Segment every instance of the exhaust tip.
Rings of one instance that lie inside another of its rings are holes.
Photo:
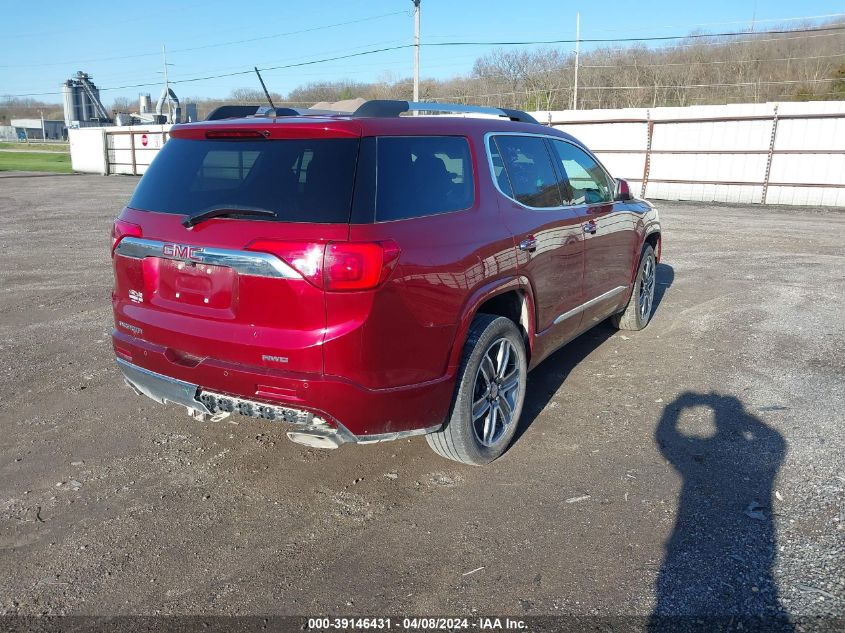
[[[325,449],[335,449],[339,447],[342,442],[335,434],[325,434],[317,432],[299,431],[289,431],[287,434],[288,439],[295,443],[314,448]]]

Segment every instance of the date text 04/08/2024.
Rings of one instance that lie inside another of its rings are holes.
[[[485,617],[467,618],[414,617],[397,620],[387,617],[357,617],[353,618],[309,618],[307,624],[307,630],[376,630],[383,629],[428,630],[527,630],[527,624],[522,620],[507,618]]]

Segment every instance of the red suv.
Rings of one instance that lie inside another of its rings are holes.
[[[573,138],[518,111],[399,101],[370,101],[352,114],[317,114],[278,110],[251,116],[232,106],[203,122],[176,126],[113,227],[115,353],[129,387],[160,402],[183,405],[198,420],[215,420],[234,413],[291,424],[290,440],[329,449],[347,442],[370,443],[423,434],[437,454],[465,463],[484,464],[504,453],[516,429],[526,391],[526,373],[562,345],[608,317],[617,328],[641,330],[650,320],[661,241],[658,214],[648,202],[632,198],[626,182],[613,179],[590,151]]]

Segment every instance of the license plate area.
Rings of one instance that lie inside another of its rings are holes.
[[[204,307],[218,310],[231,308],[234,302],[237,285],[237,273],[232,268],[201,263],[164,259],[157,259],[157,286],[155,294],[159,300],[168,302],[173,305]]]
[[[201,390],[198,399],[213,413],[234,413],[244,416],[291,424],[308,425],[316,419],[311,412],[258,402],[203,390]]]

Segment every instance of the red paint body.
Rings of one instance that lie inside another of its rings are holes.
[[[502,293],[517,292],[522,300],[522,324],[528,340],[532,367],[573,337],[626,305],[644,240],[660,230],[652,206],[639,200],[531,212],[500,193],[494,183],[485,148],[485,135],[492,132],[542,134],[578,143],[560,131],[530,124],[490,119],[440,117],[271,119],[226,120],[174,127],[172,137],[203,139],[208,130],[258,130],[268,138],[339,138],[401,135],[456,135],[468,138],[474,166],[475,204],[467,210],[411,219],[361,224],[313,224],[225,218],[210,219],[188,230],[181,223],[185,216],[125,208],[118,219],[141,227],[142,238],[169,243],[185,260],[191,257],[190,247],[244,250],[255,240],[326,242],[394,242],[400,253],[387,279],[373,291],[327,292],[303,279],[281,279],[239,274],[223,266],[183,266],[171,259],[114,257],[114,346],[118,356],[148,370],[228,395],[315,411],[360,437],[439,426],[448,414],[467,329],[482,303]],[[555,318],[620,285],[628,290],[590,307],[557,325]],[[533,254],[518,250],[516,244],[533,234],[539,246]],[[582,224],[596,222],[596,234],[584,234]],[[142,301],[131,300],[129,290],[142,293]]]

